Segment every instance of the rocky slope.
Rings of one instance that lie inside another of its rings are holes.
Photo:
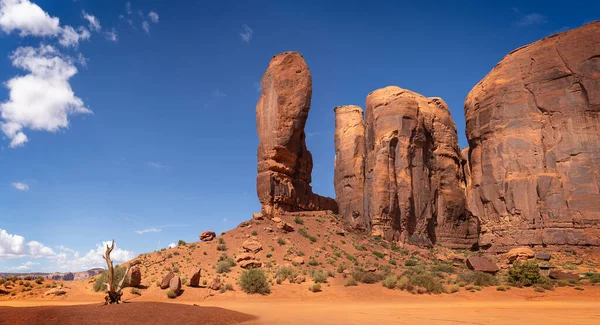
[[[600,245],[600,21],[550,37],[512,51],[469,93],[465,103],[466,131],[470,147],[464,154],[467,161],[465,168],[468,179],[469,210],[481,221],[480,245],[492,251],[504,251],[516,245]]]
[[[312,81],[310,72],[301,54],[296,52],[286,52],[274,56],[261,80],[262,90],[256,109],[256,120],[259,139],[258,156],[257,194],[262,206],[262,213],[269,216],[284,212],[324,210],[338,211],[335,200],[314,194],[310,185],[313,164],[311,155],[306,146],[304,129],[309,112],[312,93]]]

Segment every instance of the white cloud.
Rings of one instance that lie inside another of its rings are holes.
[[[82,53],[78,53],[77,60],[77,61],[81,66],[86,67],[87,67],[87,64],[88,60]]]
[[[146,21],[145,20],[142,24],[142,27],[146,33],[149,33],[150,31],[150,24]]]
[[[178,246],[174,243],[172,243],[167,247],[169,248],[173,248]]]
[[[111,244],[111,241],[105,241],[96,245],[95,249],[89,250],[84,256],[80,256],[79,252],[76,252],[69,256],[65,253],[58,254],[54,259],[56,266],[56,270],[61,271],[76,271],[87,270],[93,268],[106,268],[106,262],[103,256],[106,251],[106,246]],[[130,260],[136,257],[136,254],[131,251],[121,249],[115,243],[115,248],[111,253],[111,260],[116,264],[121,264]]]
[[[148,162],[148,166],[153,167],[151,168],[162,169],[166,167],[164,164],[157,162]]]
[[[24,272],[31,271],[32,267],[32,266],[39,265],[40,265],[40,263],[28,261],[16,267],[12,267],[11,270],[19,272]]]
[[[19,258],[28,257],[32,258],[51,257],[55,257],[57,254],[50,248],[36,241],[26,242],[23,236],[9,234],[6,230],[0,228],[0,260],[4,260],[14,258]]]
[[[23,146],[29,139],[23,132],[24,128],[54,132],[69,126],[68,116],[76,114],[87,114],[92,112],[85,107],[82,100],[74,95],[68,80],[78,72],[71,59],[63,56],[53,46],[46,46],[42,44],[39,48],[23,47],[18,48],[11,56],[12,62],[14,66],[30,72],[29,74],[12,78],[5,84],[9,90],[9,99],[0,104],[1,121],[0,127],[7,137],[11,139],[11,147]]]
[[[253,35],[253,31],[248,25],[244,24],[243,26],[242,24],[243,32],[240,33],[240,36],[244,42],[249,43],[251,40]]]
[[[59,245],[61,246],[57,246],[55,247],[61,251],[74,254],[75,252],[76,254],[76,251],[70,248],[65,247],[64,245]]]
[[[131,15],[132,11],[131,6],[131,2],[127,1],[125,5],[125,9],[127,14],[130,15]]]
[[[223,222],[226,223],[228,222],[228,219],[227,218],[223,218]]]
[[[36,4],[32,3],[28,0],[0,0],[0,27],[4,32],[9,33],[18,30],[21,36],[57,36],[61,31],[58,18],[52,17]]]
[[[151,228],[149,229],[139,230],[133,231],[137,234],[141,235],[146,233],[155,232],[159,232],[163,229],[155,228]]]
[[[83,16],[89,23],[89,29],[93,31],[99,32],[101,29],[101,25],[98,19],[94,16],[85,12],[86,11],[82,11]]]
[[[29,190],[29,186],[25,183],[19,182],[13,182],[12,185],[14,188],[20,191],[27,191]]]
[[[83,27],[80,26],[77,30],[70,26],[65,26],[62,31],[59,41],[60,44],[66,47],[70,46],[77,47],[80,40],[85,40],[89,39],[91,35],[89,31]]]
[[[117,41],[118,39],[117,33],[115,28],[112,28],[112,29],[106,32],[105,35],[106,39],[112,41]]]
[[[518,26],[525,27],[529,26],[542,24],[547,23],[547,17],[541,14],[537,13],[531,13],[522,17],[517,23]]]
[[[159,16],[156,12],[152,12],[152,11],[148,13],[148,16],[151,22],[156,23],[160,22],[159,21]]]

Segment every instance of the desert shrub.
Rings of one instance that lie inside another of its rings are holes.
[[[431,269],[432,272],[442,272],[450,274],[452,274],[456,272],[455,268],[451,265],[447,264],[436,264],[438,265],[434,265]]]
[[[94,292],[106,291],[107,289],[105,283],[108,282],[108,270],[104,270],[98,277],[95,282],[93,288]],[[122,267],[115,267],[114,270],[114,283],[111,284],[113,287],[119,284],[125,275],[126,268]],[[129,278],[127,277],[124,282],[124,287],[127,287],[129,282]]]
[[[188,244],[183,240],[179,240],[178,242],[178,246],[185,246]]]
[[[540,277],[537,281],[533,286],[536,288],[541,288],[545,290],[552,290],[554,286],[554,282],[549,278],[544,276],[540,276]]]
[[[173,299],[177,297],[177,295],[174,291],[170,290],[166,292],[166,294],[168,298]]]
[[[345,255],[347,259],[353,262],[354,263],[356,263],[357,262],[356,257],[355,257],[352,255],[348,253],[344,252]]]
[[[205,278],[202,282],[202,285],[205,286],[207,285],[207,281]]]
[[[592,283],[600,283],[600,273],[596,273],[588,272],[584,274],[585,278],[590,279],[588,280]]]
[[[266,294],[270,293],[270,290],[266,275],[263,270],[259,269],[250,269],[245,271],[244,271],[238,281],[240,288],[245,292],[251,294],[256,294],[254,293],[262,294]]]
[[[490,274],[482,272],[476,271],[465,271],[458,274],[456,281],[458,282],[462,282],[464,287],[464,284],[472,284],[485,287],[488,286],[493,286],[498,285],[499,282],[497,278]]]
[[[253,235],[251,236],[256,236],[257,234],[256,230],[255,232],[254,230],[251,234]]]
[[[233,285],[229,283],[226,283],[224,287],[226,291],[234,291]]]
[[[2,285],[6,283],[7,281],[3,278],[0,277],[0,285]]]
[[[382,259],[385,257],[385,254],[381,252],[377,251],[372,251],[373,255],[375,255],[377,258]]]
[[[173,254],[175,256],[179,256],[180,254],[180,252],[178,251],[174,251]]]
[[[315,259],[311,257],[308,262],[308,265],[311,266],[318,266],[320,263]]]
[[[275,277],[279,284],[284,281],[287,280],[291,282],[292,282],[297,275],[298,275],[298,271],[295,269],[291,267],[285,266],[281,266],[277,271],[275,275]]]
[[[224,244],[218,244],[217,246],[217,250],[220,251],[226,251],[227,249],[226,245]]]
[[[532,261],[522,262],[516,261],[513,265],[508,271],[508,280],[511,284],[519,286],[521,285],[526,286],[531,286],[543,280],[541,280],[542,277],[539,272],[539,268],[536,262]]]
[[[410,283],[410,279],[406,276],[402,276],[398,281],[396,287],[402,290],[412,291],[413,287]]]
[[[419,273],[421,274],[414,275],[409,277],[410,284],[413,286],[417,286],[422,287],[429,293],[439,294],[444,292],[444,288],[438,279],[437,279],[428,273]]]
[[[235,261],[231,258],[227,257],[226,258],[217,262],[215,269],[216,273],[226,273],[230,272],[230,268],[236,265]]]
[[[581,291],[585,290],[583,287],[579,286],[575,286],[574,289],[577,290]]]
[[[382,285],[387,288],[390,289],[394,289],[398,280],[398,277],[395,275],[389,275],[382,281]]]
[[[132,293],[130,294],[141,295],[141,293],[139,289],[137,288],[131,288],[130,292]]]
[[[296,250],[296,255],[300,257],[304,256],[306,254],[302,251],[298,250],[297,252]]]
[[[359,250],[360,251],[367,251],[367,247],[363,246],[365,245],[354,244],[355,249]]]
[[[356,286],[358,285],[357,281],[353,278],[350,278],[346,280],[344,284],[345,287],[352,286]]]
[[[382,280],[382,276],[380,274],[373,272],[365,272],[362,270],[355,270],[357,271],[353,272],[352,276],[356,281],[367,284],[372,284],[378,282]]]
[[[224,238],[220,237],[219,236],[218,243],[219,244],[225,244],[225,242]]]
[[[459,291],[460,290],[460,286],[456,284],[454,285],[452,285],[449,290],[450,293],[455,293]]]
[[[26,275],[28,276],[23,277],[23,280],[30,281],[32,280],[32,276],[30,275]]]
[[[285,245],[286,242],[285,241],[283,238],[279,237],[277,240],[277,243],[281,246]]]
[[[342,263],[343,264],[339,264],[337,267],[337,270],[335,270],[339,273],[343,273],[343,272],[347,267],[346,265]]]
[[[398,264],[397,263],[396,260],[392,259],[390,259],[389,262],[389,264],[394,265],[394,266]]]
[[[410,267],[415,266],[419,263],[418,262],[416,259],[412,258],[409,259],[405,261],[405,266]]]
[[[501,292],[507,291],[507,288],[509,288],[503,285],[498,285],[496,288],[497,291],[503,291]]]
[[[298,233],[304,237],[307,238],[313,243],[317,241],[317,238],[309,234],[308,233],[306,228],[302,228],[298,230]]]
[[[316,292],[320,292],[321,290],[321,285],[317,283],[314,284],[310,286],[309,287],[309,291],[316,293]]]
[[[42,284],[44,280],[44,278],[40,276],[41,277],[37,277],[35,281],[37,284]]]
[[[179,267],[175,266],[176,267],[173,267],[172,271],[175,273],[179,273],[180,269],[179,271]]]
[[[303,225],[304,223],[303,219],[298,216],[297,215],[294,219],[294,221],[296,224]]]
[[[322,271],[315,270],[311,270],[310,273],[311,279],[312,277],[313,282],[318,283],[327,283],[327,274]]]

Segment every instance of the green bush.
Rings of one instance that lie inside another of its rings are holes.
[[[411,285],[409,277],[405,276],[402,276],[398,281],[396,287],[402,290],[412,291],[413,290],[413,286]]]
[[[387,288],[390,289],[394,289],[396,286],[398,279],[398,277],[397,276],[392,274],[393,275],[389,275],[382,281],[382,285]]]
[[[501,292],[507,291],[508,287],[507,287],[503,285],[500,285],[496,287],[497,292],[498,291],[503,291]]]
[[[522,262],[516,261],[513,265],[508,271],[508,279],[511,284],[519,286],[531,286],[543,280],[541,280],[542,277],[539,272],[539,268],[536,262],[532,261]]]
[[[596,273],[588,272],[584,274],[585,278],[589,279],[590,283],[600,283],[600,273]]]
[[[455,293],[459,291],[460,290],[460,286],[456,284],[454,286],[453,284],[450,288],[449,292],[451,293]]]
[[[217,262],[215,269],[216,273],[226,273],[230,272],[230,268],[236,265],[235,261],[231,258],[227,257],[226,258]]]
[[[217,246],[217,250],[220,251],[226,251],[227,249],[226,245],[224,244],[218,244]]]
[[[40,276],[36,278],[35,282],[38,284],[42,284],[44,280],[44,278]]]
[[[173,299],[177,297],[177,295],[174,291],[170,290],[166,292],[166,294],[168,298]]]
[[[0,277],[0,285],[2,285],[6,283],[6,280],[5,279]]]
[[[269,285],[265,274],[263,270],[259,269],[251,269],[243,272],[241,276],[238,281],[240,288],[245,292],[251,294],[256,294],[254,293],[262,294],[266,294],[270,293]]]
[[[283,238],[279,237],[277,240],[277,242],[280,246],[285,245],[286,242],[285,241]]]
[[[367,251],[367,247],[363,245],[354,244],[355,249],[359,250],[360,251]]]
[[[385,254],[381,252],[377,251],[372,251],[373,255],[375,255],[377,258],[382,259],[385,257]]]
[[[313,243],[317,241],[317,238],[309,234],[308,233],[306,228],[302,228],[298,230],[298,233],[304,237],[307,238]]]
[[[357,271],[353,272],[352,276],[356,281],[367,284],[372,284],[378,282],[382,280],[382,276],[380,274],[372,272],[365,272],[362,270],[355,270]]]
[[[257,234],[256,230],[255,232],[254,230],[252,233],[252,236],[256,236]]]
[[[312,280],[316,283],[327,283],[327,274],[321,271],[313,270],[311,270],[311,275],[310,273]]]
[[[218,240],[218,243],[221,244],[225,244],[225,242],[224,238],[220,237]],[[222,234],[224,234],[223,232]]]
[[[292,282],[298,274],[298,271],[291,267],[285,266],[281,266],[277,271],[275,275],[276,280],[280,283],[286,280]]]
[[[425,288],[426,292],[429,293],[439,294],[444,292],[444,288],[438,279],[437,279],[428,273],[422,273],[409,277],[410,283],[413,286],[417,286]]]
[[[350,278],[346,280],[344,284],[345,287],[352,286],[356,286],[358,285],[356,280],[354,278]]]
[[[316,293],[317,292],[321,292],[321,285],[317,283],[314,284],[309,287],[309,291]]]
[[[304,223],[303,219],[297,216],[294,219],[294,221],[296,224],[303,225]]]
[[[497,278],[490,274],[478,271],[465,271],[458,274],[456,281],[465,284],[473,284],[477,286],[484,286],[482,287],[490,286],[494,286],[500,284]]]
[[[447,264],[436,264],[438,265],[434,265],[431,269],[432,272],[442,272],[450,274],[456,273],[456,272],[455,268],[451,265]]]
[[[188,244],[183,240],[179,240],[178,242],[178,246],[184,246]]]
[[[418,263],[419,262],[415,259],[412,258],[405,261],[405,266],[409,267],[416,266]]]
[[[104,270],[98,277],[95,282],[93,288],[94,292],[106,291],[107,289],[106,285],[104,284],[108,282],[108,270]],[[114,283],[110,285],[114,287],[119,284],[125,275],[126,268],[122,267],[115,267],[114,270]],[[123,287],[127,287],[129,283],[129,278],[127,277],[124,282]]]

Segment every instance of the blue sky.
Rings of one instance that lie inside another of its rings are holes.
[[[119,262],[180,240],[196,241],[200,232],[209,229],[220,232],[234,227],[260,209],[255,193],[256,155],[255,105],[259,97],[259,81],[272,55],[289,50],[301,51],[313,75],[313,101],[306,129],[308,146],[314,157],[313,188],[319,194],[333,196],[333,160],[334,106],[348,104],[363,105],[368,92],[392,84],[430,96],[441,96],[449,105],[458,128],[461,147],[465,147],[463,103],[468,92],[509,51],[554,33],[598,19],[599,3],[588,1],[498,1],[407,1],[343,1],[182,1],[0,0],[0,97],[2,136],[0,143],[0,271],[76,271],[103,264],[99,253],[103,242],[115,238],[119,250],[114,259]]]

